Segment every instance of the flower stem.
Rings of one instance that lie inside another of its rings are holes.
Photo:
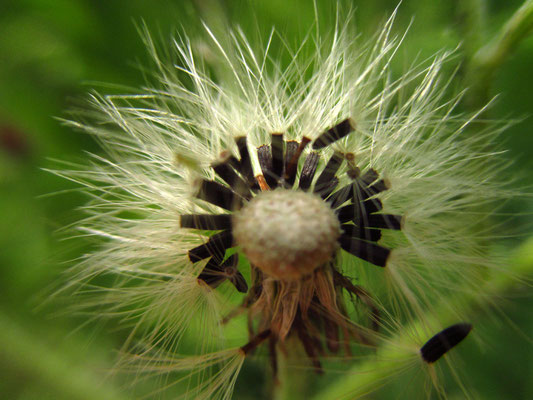
[[[484,41],[486,32],[486,4],[485,0],[458,0],[456,6],[458,10],[458,24],[461,30],[461,34],[463,38],[462,48],[463,47],[467,63],[469,63]]]
[[[499,32],[489,43],[481,48],[473,55],[467,75],[467,79],[472,88],[469,97],[469,102],[473,107],[478,108],[488,102],[490,93],[491,83],[495,73],[503,63],[516,48],[522,40],[528,36],[533,30],[533,0],[526,0],[522,6],[516,11]]]

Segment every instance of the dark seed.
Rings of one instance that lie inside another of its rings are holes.
[[[354,187],[353,200],[354,204],[356,202],[362,202],[366,200],[375,195],[375,193],[373,192],[359,180],[356,180],[356,183]]]
[[[325,147],[346,136],[354,130],[354,123],[349,117],[320,135],[313,144],[313,149],[317,150]]]
[[[323,200],[327,199],[337,186],[339,182],[338,178],[337,177],[333,177],[332,179],[319,190],[318,189],[317,191],[315,187],[315,193],[321,196]]]
[[[373,198],[365,201],[361,204],[361,211],[366,214],[371,214],[376,212],[382,210],[383,206],[381,201],[377,198]]]
[[[227,279],[232,283],[239,292],[247,292],[248,288],[247,284],[241,273],[237,270],[238,260],[238,254],[236,253],[229,257],[224,262],[220,263],[214,258],[213,258],[208,262],[198,278],[214,289],[217,287]]]
[[[284,160],[283,171],[282,175],[285,187],[290,188],[294,183],[299,154],[295,154],[299,148],[298,142],[294,141],[287,141],[286,144]]]
[[[382,226],[374,226],[369,223],[369,220],[374,216],[368,215],[381,210],[382,204],[379,199],[370,199],[365,201],[344,206],[336,210],[337,215],[340,222],[344,222],[353,221],[357,225],[368,225],[379,229]],[[376,224],[380,224],[380,218],[374,218]],[[395,223],[391,221],[391,225]],[[394,229],[393,227],[388,229]]]
[[[331,183],[335,178],[335,175],[340,167],[344,159],[343,155],[341,153],[335,152],[331,157],[315,183],[314,192],[321,195],[325,199],[323,193],[330,189]]]
[[[341,227],[345,235],[360,239],[377,242],[381,237],[381,231],[378,229],[367,229],[359,226],[348,224],[342,224]]]
[[[402,216],[397,215],[383,214],[373,214],[368,216],[367,224],[369,227],[386,229],[397,230],[401,230]]]
[[[265,179],[270,188],[275,188],[277,185],[277,181],[278,179],[273,172],[271,147],[268,145],[263,145],[258,148],[257,152],[259,163]]]
[[[287,171],[286,170],[296,152],[299,147],[299,143],[296,141],[291,141],[293,140],[289,141],[285,141],[285,151],[283,169],[285,173]]]
[[[352,254],[377,266],[384,267],[390,254],[390,249],[381,246],[374,243],[362,241],[362,240],[346,235],[342,235],[339,239],[339,243],[344,250]]]
[[[232,165],[235,165],[236,160],[234,158],[232,163],[230,160],[217,163],[213,164],[213,168],[216,174],[221,178],[237,193],[243,197],[247,199],[251,199],[251,194],[249,189],[249,185],[236,173]]]
[[[206,265],[198,277],[198,279],[203,281],[209,286],[214,289],[220,285],[226,278],[223,274],[223,269],[219,262],[213,258],[206,264]]]
[[[196,196],[201,199],[230,211],[240,206],[242,199],[234,193],[227,187],[217,182],[213,181],[203,180]]]
[[[337,216],[340,222],[343,223],[353,221],[360,224],[362,219],[362,212],[359,203],[355,203],[353,204],[349,204],[340,208],[336,210]]]
[[[378,180],[379,176],[377,172],[373,169],[369,169],[365,174],[358,179],[359,183],[369,195],[369,197],[376,194],[389,189],[389,186],[386,181],[382,179]]]
[[[228,279],[234,286],[237,290],[238,291],[242,293],[247,293],[248,289],[248,286],[246,281],[242,274],[238,271],[237,271],[234,276],[228,277]]]
[[[354,196],[354,183],[350,183],[350,184],[343,187],[332,194],[327,200],[330,204],[332,209],[336,209],[347,201]]]
[[[209,257],[213,257],[216,261],[220,262],[224,259],[225,252],[227,249],[232,247],[233,241],[233,237],[230,231],[224,231],[211,236],[207,243],[196,247],[188,251],[189,258],[192,262],[196,262],[205,259]]]
[[[300,175],[299,186],[301,190],[307,191],[311,185],[313,179],[315,174],[319,159],[319,154],[313,152],[308,154],[306,158]]]
[[[470,323],[458,323],[447,328],[437,334],[427,341],[420,350],[423,360],[428,363],[432,363],[436,361],[466,338],[467,335],[469,334],[473,327]]]
[[[378,179],[379,175],[374,169],[369,169],[362,175],[360,179],[364,184],[364,186],[368,186]]]
[[[368,187],[369,191],[372,193],[379,193],[385,191],[389,189],[389,185],[388,184],[385,180],[381,179]]]
[[[221,265],[223,269],[224,273],[229,281],[233,284],[238,291],[245,294],[248,290],[248,286],[246,281],[242,274],[238,271],[237,266],[238,268],[238,262],[239,258],[237,252],[231,256]]]
[[[292,144],[298,144],[295,142],[287,142],[286,158],[286,162],[284,174],[284,179],[290,187],[294,184],[297,168],[299,158],[301,154],[307,145],[310,141],[310,139],[306,137],[303,137],[301,143],[292,152]]]
[[[280,180],[282,175],[284,158],[283,155],[284,150],[283,145],[283,134],[279,133],[273,133],[272,136],[271,146],[272,152],[272,173],[274,178],[275,176],[276,181]]]
[[[232,225],[231,222],[231,214],[220,214],[216,215],[202,214],[189,214],[187,215],[182,215],[180,218],[180,226],[183,228],[191,228],[203,230],[215,230],[230,229]]]

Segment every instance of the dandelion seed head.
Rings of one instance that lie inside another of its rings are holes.
[[[475,136],[467,134],[477,116],[455,113],[462,94],[448,99],[442,69],[451,56],[445,51],[428,60],[416,62],[397,77],[390,66],[403,38],[392,35],[392,17],[371,42],[355,41],[347,23],[339,24],[331,37],[309,37],[295,50],[280,38],[288,63],[271,54],[272,34],[264,48],[253,47],[241,31],[231,32],[224,44],[207,28],[217,63],[206,69],[186,36],[172,43],[180,61],[175,66],[162,59],[148,33],[144,38],[156,63],[158,84],[138,95],[92,96],[93,109],[85,123],[70,123],[98,137],[107,156],[91,155],[87,166],[68,166],[55,172],[82,185],[92,198],[79,230],[102,241],[101,248],[88,255],[77,267],[75,283],[91,288],[95,277],[108,274],[118,277],[111,285],[94,289],[94,299],[105,292],[104,300],[92,300],[85,305],[93,310],[113,304],[112,309],[135,325],[124,351],[135,354],[142,370],[166,372],[190,368],[195,376],[215,364],[221,369],[214,387],[201,386],[202,393],[228,399],[243,361],[257,347],[269,342],[273,367],[276,363],[277,348],[286,349],[286,340],[297,337],[315,370],[322,371],[321,358],[342,354],[350,360],[353,345],[375,346],[384,328],[397,326],[397,321],[422,319],[437,297],[446,301],[459,291],[473,290],[487,269],[500,267],[489,255],[483,240],[491,231],[480,224],[509,194],[504,176],[505,165],[486,147],[504,128],[484,127]],[[248,318],[248,343],[230,351],[212,337],[221,335],[222,321],[244,312]],[[187,363],[187,357],[174,357],[197,316],[207,335],[192,334],[198,342],[196,362]],[[310,57],[302,49],[305,45],[314,47]],[[229,376],[229,387],[222,383]]]

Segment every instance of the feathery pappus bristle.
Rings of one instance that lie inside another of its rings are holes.
[[[339,359],[357,362],[356,352],[376,348],[401,325],[423,320],[436,299],[452,306],[455,293],[473,290],[487,269],[501,268],[486,250],[487,227],[479,225],[509,194],[504,176],[505,164],[487,146],[503,129],[485,125],[475,136],[466,133],[477,117],[454,112],[462,96],[446,97],[447,81],[441,71],[451,54],[446,51],[405,71],[399,78],[392,78],[391,63],[403,39],[391,34],[393,16],[372,41],[353,40],[349,17],[329,36],[308,37],[303,46],[314,46],[312,57],[285,47],[291,61],[285,62],[269,53],[275,34],[270,35],[266,48],[255,48],[241,31],[231,32],[223,43],[206,27],[218,65],[210,71],[185,35],[172,43],[180,62],[173,66],[161,58],[148,33],[144,37],[156,64],[158,84],[138,95],[92,96],[92,109],[85,121],[70,124],[96,136],[107,154],[92,155],[86,166],[67,166],[54,172],[82,185],[92,198],[85,208],[88,217],[77,226],[84,235],[97,238],[101,245],[78,264],[70,286],[87,301],[80,307],[123,320],[131,329],[119,365],[148,376],[178,373],[175,384],[187,383],[183,398],[230,398],[244,359],[268,346],[271,370],[278,371],[278,355],[288,353],[295,342],[315,372],[325,372],[324,362]],[[433,363],[468,334],[465,325],[456,325],[422,347],[421,354],[426,363]],[[223,338],[227,325],[245,313],[240,345],[228,347]],[[193,343],[193,355],[182,354],[183,342]],[[161,390],[173,384],[168,377]]]

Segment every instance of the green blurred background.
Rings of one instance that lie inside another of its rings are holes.
[[[202,35],[201,18],[217,27],[222,13],[230,24],[239,25],[252,34],[269,31],[273,25],[296,43],[310,27],[315,17],[311,0],[235,1],[194,0],[0,0],[0,399],[106,399],[130,398],[118,378],[105,377],[125,334],[110,323],[103,328],[94,323],[84,326],[85,318],[63,312],[63,305],[46,300],[65,277],[61,273],[89,248],[83,240],[66,238],[57,230],[81,219],[79,208],[87,199],[74,190],[75,185],[42,170],[52,165],[51,159],[83,161],[85,151],[100,152],[92,138],[63,127],[55,117],[66,117],[68,110],[79,104],[89,91],[103,83],[139,87],[145,82],[140,66],[151,65],[136,26],[142,21],[166,45],[177,28],[183,28],[193,37]],[[482,399],[533,399],[533,352],[529,337],[533,329],[532,302],[526,285],[515,284],[503,293],[493,317],[485,312],[480,319],[484,340],[465,344],[460,368]],[[469,85],[468,62],[471,55],[495,36],[522,3],[516,0],[468,0],[442,1],[404,0],[393,30],[401,35],[414,17],[408,36],[397,58],[398,71],[418,54],[422,60],[443,48],[452,49],[463,43],[457,54],[457,63],[464,62],[454,83],[458,87]],[[518,186],[533,185],[533,123],[529,116],[533,107],[533,37],[521,41],[495,72],[484,96],[501,95],[489,113],[492,119],[521,118],[501,137],[509,151],[505,156],[514,161],[508,175],[518,177]],[[522,244],[532,223],[533,199],[511,201],[506,210],[521,214],[511,222],[524,236],[493,244],[517,255],[513,258],[530,270],[533,262],[533,245]],[[356,8],[355,22],[362,35],[371,35],[397,5],[397,0],[354,1],[341,3]],[[261,370],[251,365],[245,379],[239,380],[235,399],[257,398],[263,391],[255,387],[254,377],[261,381]],[[331,21],[333,0],[319,2],[321,24]],[[374,398],[401,398],[393,390],[378,394]],[[103,92],[121,92],[117,87],[104,87]],[[476,9],[485,11],[478,22]]]

